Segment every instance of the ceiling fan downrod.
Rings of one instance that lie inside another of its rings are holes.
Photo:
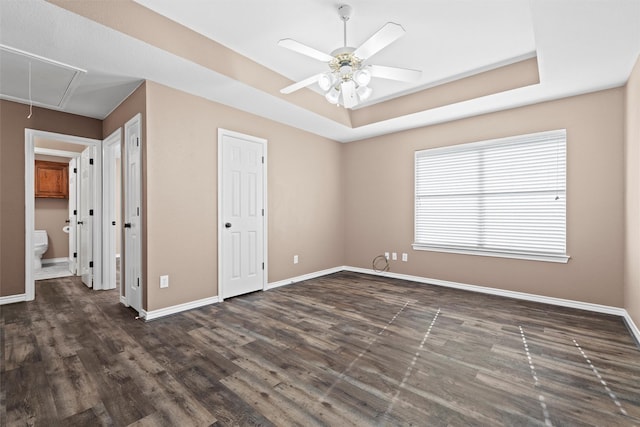
[[[341,19],[343,22],[343,26],[344,32],[343,30],[344,37],[343,44],[344,42],[344,47],[347,47],[347,22],[350,18],[352,14],[353,10],[351,6],[346,4],[343,4],[338,7],[338,11]]]

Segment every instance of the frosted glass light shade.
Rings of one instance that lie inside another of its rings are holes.
[[[340,95],[340,91],[334,87],[327,92],[325,96],[328,102],[332,103],[333,104],[337,104]]]
[[[359,86],[364,86],[368,85],[371,80],[371,73],[369,70],[365,69],[361,69],[361,70],[356,71],[354,75],[354,79]]]
[[[358,95],[360,100],[363,101],[367,99],[371,96],[372,92],[372,89],[366,86],[360,86],[356,91]]]
[[[329,73],[325,73],[320,76],[318,80],[318,84],[320,88],[324,91],[326,91],[330,89],[332,85],[334,80],[333,76]]]

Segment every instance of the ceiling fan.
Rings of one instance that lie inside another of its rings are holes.
[[[417,81],[421,75],[421,71],[409,69],[368,64],[366,62],[377,53],[404,35],[405,31],[401,25],[389,22],[381,28],[361,45],[357,48],[347,46],[347,38],[346,25],[352,14],[352,7],[346,4],[338,6],[338,11],[344,27],[344,46],[336,49],[330,55],[292,39],[283,39],[278,42],[280,46],[321,61],[327,63],[329,70],[312,76],[284,88],[280,92],[284,94],[288,94],[317,82],[319,86],[325,93],[326,98],[331,104],[342,105],[346,108],[354,108],[360,101],[364,101],[371,96],[372,90],[368,85],[372,77],[376,77],[393,80],[410,82]]]

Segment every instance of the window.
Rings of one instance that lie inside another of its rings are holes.
[[[419,151],[415,153],[415,238],[414,249],[520,258],[559,262],[567,262],[566,247],[566,129]]]

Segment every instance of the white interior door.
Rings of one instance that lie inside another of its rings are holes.
[[[125,124],[125,158],[123,164],[125,169],[124,184],[124,225],[125,229],[124,238],[124,280],[125,298],[128,305],[140,313],[142,309],[142,285],[141,281],[142,239],[141,204],[142,198],[141,187],[141,150],[140,146],[141,136],[141,120],[139,114],[131,120]]]
[[[265,162],[266,141],[228,131],[220,130],[219,135],[220,177],[220,228],[221,250],[219,250],[219,264],[221,271],[221,283],[220,290],[222,299],[263,289],[265,280],[265,210]]]
[[[79,261],[79,273],[82,278],[82,282],[89,287],[93,287],[93,218],[95,206],[93,206],[94,194],[94,184],[96,180],[94,163],[95,155],[95,146],[90,146],[81,152],[79,174],[80,174],[79,185],[79,192],[77,230],[79,239],[79,249],[78,253]]]
[[[69,230],[68,242],[69,248],[69,271],[76,276],[77,272],[77,223],[77,163],[78,163],[76,158],[72,158],[69,162],[68,185],[69,183],[69,201],[68,205],[69,213],[69,218],[68,222]]]
[[[115,289],[117,280],[116,251],[116,234],[121,230],[119,222],[119,214],[120,202],[118,199],[120,191],[117,187],[120,182],[118,175],[120,172],[117,166],[120,157],[121,129],[118,129],[103,141],[103,224],[102,228],[103,232],[103,283],[102,289]]]

